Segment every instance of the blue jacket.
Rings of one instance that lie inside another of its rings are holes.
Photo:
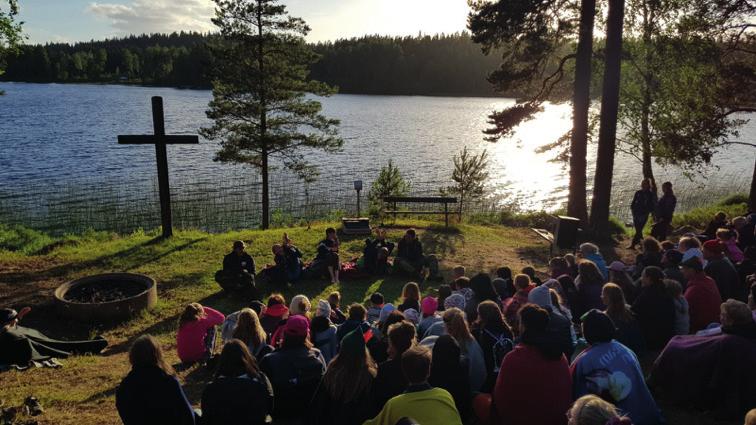
[[[116,392],[116,406],[124,425],[149,425],[154,424],[195,425],[195,418],[193,410],[177,378],[167,374],[162,370],[156,367],[133,368],[130,373],[123,379]]]

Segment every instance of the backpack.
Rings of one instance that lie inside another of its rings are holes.
[[[505,334],[496,335],[487,329],[484,329],[484,332],[495,341],[492,347],[492,351],[491,353],[493,361],[493,372],[496,376],[499,373],[504,357],[513,349],[514,345],[513,341],[505,336]]]

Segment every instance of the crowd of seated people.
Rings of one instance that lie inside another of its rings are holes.
[[[756,404],[756,276],[753,272],[752,245],[743,246],[736,230],[728,225],[744,258],[739,262],[733,260],[729,233],[716,231],[720,236],[702,243],[697,235],[685,235],[678,244],[647,238],[640,241],[642,249],[635,264],[607,263],[596,244],[582,244],[576,259],[559,257],[550,260],[548,279],[528,269],[516,275],[502,266],[493,277],[481,272],[468,278],[465,267],[455,267],[452,282],[434,288],[408,281],[395,305],[378,292],[371,294],[365,304],[354,303],[341,309],[338,292],[312,306],[306,295],[296,295],[288,306],[280,293],[227,316],[193,302],[182,315],[176,343],[181,361],[206,363],[216,369],[213,381],[203,390],[200,411],[191,408],[155,340],[145,336],[134,343],[130,357],[133,369],[117,392],[117,405],[124,423],[147,423],[135,407],[145,402],[144,411],[173,423],[264,423],[269,416],[274,423],[383,424],[411,423],[428,424],[662,424],[667,423],[654,397],[713,410],[724,417],[742,419]],[[410,277],[420,277],[418,267],[428,269],[428,261],[419,258],[398,267]],[[417,249],[416,235],[408,234],[399,243],[399,253]],[[381,268],[380,256],[393,251],[381,237],[373,266]],[[648,379],[644,376],[639,358],[656,356]],[[215,326],[222,325],[222,348],[214,348]],[[339,245],[330,235],[323,244],[331,255]]]

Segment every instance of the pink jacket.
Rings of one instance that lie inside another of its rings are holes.
[[[209,328],[222,324],[225,319],[224,315],[216,310],[206,306],[204,306],[205,317],[195,321],[187,323],[180,327],[177,333],[177,352],[179,357],[183,363],[190,363],[202,360],[207,351],[205,340]]]
[[[725,252],[726,256],[730,259],[733,264],[740,263],[744,260],[744,254],[742,250],[736,245],[735,239],[731,239],[722,243],[725,248]]]

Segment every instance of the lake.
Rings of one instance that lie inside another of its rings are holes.
[[[150,96],[163,96],[166,114],[166,131],[171,134],[196,134],[198,128],[209,123],[204,113],[212,94],[208,91],[110,85],[77,85],[0,83],[0,90],[7,92],[0,100],[0,222],[17,223],[54,232],[79,231],[87,228],[122,231],[159,226],[154,148],[150,146],[118,146],[116,135],[152,133]],[[340,133],[346,143],[339,154],[307,153],[307,157],[322,173],[316,182],[305,185],[280,168],[273,172],[271,183],[274,222],[319,216],[335,209],[354,213],[356,195],[352,188],[353,180],[364,179],[366,190],[382,166],[393,159],[417,194],[437,194],[439,189],[450,184],[452,156],[465,146],[474,151],[489,150],[491,165],[488,200],[476,208],[512,205],[529,210],[553,210],[564,205],[567,191],[567,171],[562,164],[549,161],[555,155],[535,153],[534,148],[553,141],[571,126],[569,105],[550,105],[539,118],[521,126],[511,140],[487,143],[481,131],[486,127],[487,113],[513,103],[511,99],[337,95],[323,100],[325,114],[341,120]],[[218,230],[255,226],[259,220],[259,177],[252,167],[219,163],[212,160],[218,146],[203,139],[198,146],[169,146],[168,153],[176,226]],[[732,146],[718,153],[706,175],[689,180],[678,169],[655,167],[656,179],[674,181],[681,211],[730,193],[748,191],[756,152],[749,146]],[[627,218],[629,201],[641,177],[640,164],[633,158],[618,153],[615,169],[612,209],[614,214]],[[756,139],[756,123],[750,122],[741,129],[740,140],[752,142]],[[589,164],[593,163],[594,145],[589,150]]]

